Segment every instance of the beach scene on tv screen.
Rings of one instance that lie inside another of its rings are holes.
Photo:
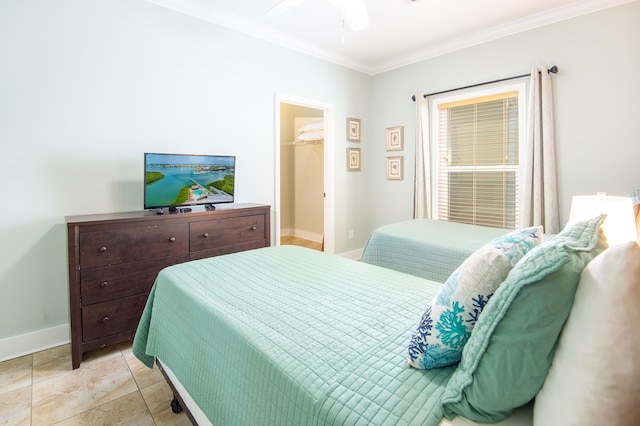
[[[148,154],[146,158],[145,171],[146,188],[145,193],[145,206],[155,207],[175,205],[206,204],[233,202],[234,186],[234,157],[204,156],[193,156],[158,154]]]

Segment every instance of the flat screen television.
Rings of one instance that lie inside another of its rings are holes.
[[[144,194],[144,209],[176,208],[203,205],[213,208],[215,204],[234,202],[235,156],[144,153],[144,173],[145,177]]]

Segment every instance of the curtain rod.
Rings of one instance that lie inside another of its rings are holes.
[[[455,88],[423,95],[425,99],[426,97],[432,96],[446,93],[459,90],[490,84],[506,81],[514,79],[526,77],[531,75],[531,73],[524,74],[505,78],[504,78],[486,82],[474,84],[466,86]],[[554,65],[548,69],[548,72],[556,74],[558,71],[558,67]],[[413,95],[412,99],[415,103],[415,95]]]

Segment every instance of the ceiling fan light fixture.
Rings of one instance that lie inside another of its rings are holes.
[[[327,0],[330,4],[341,9],[352,31],[355,32],[363,30],[369,27],[369,18],[364,0]]]
[[[343,15],[353,32],[361,31],[369,26],[369,20],[367,11],[364,0],[327,0],[328,3],[342,10]],[[282,0],[266,12],[265,15],[271,17],[278,16],[290,10],[304,2],[306,0]]]

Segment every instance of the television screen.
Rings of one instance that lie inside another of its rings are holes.
[[[235,156],[144,153],[144,162],[145,183],[144,188],[144,208],[149,209],[176,206],[210,205],[222,203],[233,203],[234,196]]]

